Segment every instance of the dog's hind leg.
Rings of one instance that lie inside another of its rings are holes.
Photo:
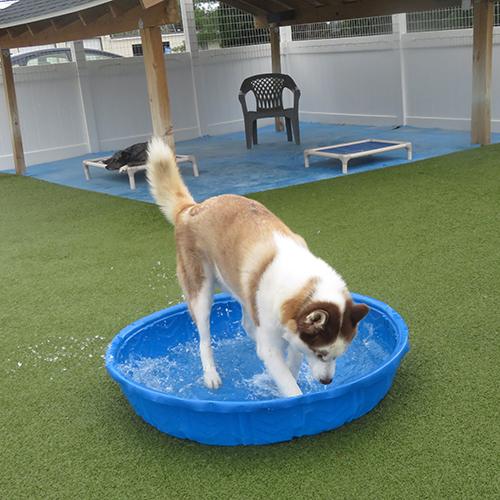
[[[210,315],[214,289],[214,278],[207,266],[203,266],[201,260],[189,254],[180,252],[177,257],[178,263],[177,272],[180,283],[185,293],[191,315],[198,329],[200,341],[200,355],[203,368],[205,385],[211,389],[217,389],[221,384],[221,379],[216,368],[211,345],[210,326]]]
[[[190,307],[192,313],[199,332],[200,342],[200,354],[203,368],[205,385],[211,389],[217,389],[221,384],[221,379],[216,368],[211,345],[210,326],[210,314],[213,296],[213,279],[209,278],[205,278],[198,293],[193,298],[189,299]]]

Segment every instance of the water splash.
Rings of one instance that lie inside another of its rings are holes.
[[[36,369],[41,367],[50,365],[54,367],[54,371],[61,372],[65,372],[72,367],[77,366],[89,359],[104,357],[104,352],[107,342],[104,336],[98,335],[93,335],[82,338],[77,338],[73,336],[65,337],[61,336],[39,340],[36,344],[24,346],[18,345],[15,351],[11,352],[6,359],[4,367],[6,373],[12,375],[22,370]]]
[[[256,355],[255,344],[244,332],[239,321],[232,320],[226,326],[232,334],[221,333],[212,344],[217,367],[224,384],[217,390],[209,390],[204,386],[199,351],[199,344],[197,338],[180,343],[169,349],[165,355],[152,357],[133,354],[118,364],[118,368],[126,377],[143,386],[186,399],[237,401],[261,400],[277,398],[280,394],[274,382],[266,372],[262,363]],[[385,344],[377,333],[375,325],[365,322],[349,349],[337,362],[336,374],[332,385],[324,386],[314,379],[307,363],[303,363],[298,378],[298,382],[304,394],[323,391],[331,387],[349,382],[369,373],[382,364],[391,355],[391,347]],[[231,309],[222,307],[214,313],[218,316],[231,317]]]

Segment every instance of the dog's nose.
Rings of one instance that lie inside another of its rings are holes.
[[[331,383],[332,382],[332,378],[324,378],[319,381],[323,384],[327,385]]]

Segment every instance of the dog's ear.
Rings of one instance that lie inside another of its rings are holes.
[[[369,310],[368,306],[364,304],[353,304],[352,301],[348,301],[346,306],[346,310],[344,316],[341,327],[341,334],[346,341],[350,342],[354,337],[356,333],[356,328],[358,323],[368,314]]]
[[[319,332],[324,329],[327,322],[329,318],[328,312],[322,309],[317,309],[307,314],[301,323],[301,331],[305,333],[313,335]]]
[[[350,318],[351,317],[352,326],[354,327],[368,314],[369,310],[368,306],[364,304],[355,304],[352,306]]]

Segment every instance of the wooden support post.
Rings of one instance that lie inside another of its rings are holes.
[[[491,143],[491,87],[492,65],[493,22],[494,16],[494,5],[492,0],[474,0],[473,49],[473,88],[471,118],[471,139],[473,144],[479,144],[484,145]]]
[[[9,112],[11,135],[12,148],[16,173],[23,176],[26,168],[22,140],[18,110],[16,97],[15,86],[9,49],[0,49],[0,59],[3,76],[3,82],[7,107]]]
[[[147,81],[149,99],[153,128],[153,132],[155,136],[162,137],[173,150],[175,153],[175,145],[171,115],[167,80],[161,33],[161,29],[158,27],[144,28],[140,29]]]
[[[146,9],[147,9],[163,1],[164,0],[140,0],[140,2],[143,8]]]
[[[280,30],[279,26],[275,25],[271,25],[269,29],[270,31],[271,54],[272,70],[273,73],[281,73],[281,64],[280,41]],[[282,131],[284,130],[282,118],[276,116],[275,121],[275,125],[276,131]]]

